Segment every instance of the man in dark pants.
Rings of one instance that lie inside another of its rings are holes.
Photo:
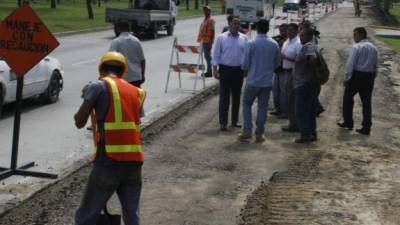
[[[354,41],[356,42],[353,46],[347,61],[346,72],[344,82],[345,89],[343,99],[343,116],[344,122],[338,123],[339,126],[351,130],[354,124],[353,119],[354,96],[359,93],[361,99],[363,115],[362,128],[356,130],[359,134],[369,135],[372,124],[371,113],[372,115],[371,99],[377,70],[378,56],[378,52],[376,47],[372,43],[368,41],[366,29],[363,27],[354,28],[353,35]]]
[[[213,58],[213,74],[215,78],[220,80],[219,116],[220,128],[223,132],[227,130],[228,114],[231,95],[232,97],[232,106],[231,125],[234,127],[241,127],[238,123],[238,119],[240,103],[241,90],[243,82],[243,72],[241,68],[244,56],[245,46],[247,40],[247,36],[239,32],[240,24],[240,20],[236,16],[229,24],[229,30],[219,35],[218,36],[214,47]]]
[[[144,157],[142,152],[140,126],[140,113],[145,97],[145,92],[122,79],[123,75],[127,73],[128,67],[124,56],[117,52],[107,52],[100,60],[99,68],[100,78],[86,86],[83,90],[82,96],[84,100],[74,117],[76,127],[80,129],[85,126],[90,115],[92,121],[95,147],[95,152],[93,166],[80,206],[75,215],[75,225],[94,225],[101,211],[115,191],[122,205],[123,220],[125,225],[139,225],[139,205],[142,185],[141,172]]]
[[[293,73],[293,83],[295,95],[295,109],[296,121],[301,134],[300,138],[295,140],[296,143],[308,143],[317,140],[316,123],[316,107],[318,99],[317,96],[318,94],[319,84],[316,77],[316,46],[312,43],[313,32],[310,28],[305,28],[300,32],[300,36],[302,47],[297,55]]]

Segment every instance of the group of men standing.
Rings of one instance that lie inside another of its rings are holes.
[[[207,71],[206,76],[210,76],[211,70],[214,77],[219,80],[220,87],[219,114],[220,131],[228,131],[228,114],[231,100],[231,127],[242,127],[239,123],[239,114],[240,102],[242,102],[243,128],[238,138],[240,141],[247,142],[251,140],[253,132],[253,125],[251,109],[256,97],[258,104],[255,133],[256,141],[261,142],[265,140],[264,134],[269,98],[272,90],[275,109],[271,114],[283,119],[288,119],[288,125],[282,127],[283,132],[300,132],[300,137],[295,139],[295,143],[308,143],[318,140],[316,125],[316,118],[325,110],[318,98],[321,88],[318,71],[320,64],[320,57],[317,46],[317,38],[319,33],[311,23],[304,21],[299,24],[293,23],[279,25],[280,34],[274,37],[268,37],[269,21],[262,19],[257,23],[257,35],[253,40],[249,40],[247,35],[241,31],[239,18],[232,16],[228,16],[228,29],[215,36],[215,22],[211,15],[211,10],[208,6],[204,7],[205,18],[200,28],[198,42],[202,43],[207,64]],[[371,124],[371,100],[372,89],[377,67],[377,50],[366,38],[366,32],[364,28],[358,28],[354,30],[356,46],[364,46],[353,48],[348,60],[343,105],[343,114],[344,122],[339,122],[338,125],[345,128],[352,129],[353,125],[352,117],[353,97],[356,93],[360,93],[363,105],[363,126],[356,131],[369,136]],[[242,99],[241,100],[242,86],[246,77],[246,81]],[[211,49],[214,42],[214,35],[216,39],[211,58]],[[367,60],[367,65],[361,60]]]

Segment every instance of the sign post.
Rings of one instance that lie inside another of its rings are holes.
[[[24,75],[60,44],[57,41],[33,10],[27,4],[23,4],[0,23],[0,54],[15,73],[17,77],[16,104],[14,120],[11,163],[10,168],[0,167],[0,181],[14,175],[30,176],[35,177],[57,179],[57,174],[45,173],[25,170],[35,165],[35,163],[31,162],[17,168],[19,140],[21,113],[21,109]]]

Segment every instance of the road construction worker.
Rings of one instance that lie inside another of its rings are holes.
[[[199,33],[196,41],[202,44],[204,57],[206,61],[207,65],[207,71],[204,75],[206,76],[204,77],[211,77],[212,75],[211,55],[211,51],[214,40],[215,34],[215,21],[213,17],[211,15],[211,8],[208,6],[204,6],[203,9],[204,15],[205,17],[203,21],[200,26]]]
[[[121,78],[127,73],[128,67],[123,55],[116,52],[108,52],[102,56],[99,66],[100,77],[98,81],[92,82],[83,89],[83,102],[75,116],[75,125],[79,129],[85,126],[90,115],[92,119],[95,148],[93,166],[81,204],[75,215],[75,225],[95,225],[101,211],[115,191],[118,195],[122,208],[123,218],[125,225],[139,225],[139,202],[141,190],[141,169],[143,162],[143,156],[140,135],[140,112],[142,108],[145,96],[145,92]]]

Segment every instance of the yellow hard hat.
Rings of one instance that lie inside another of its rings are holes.
[[[103,55],[100,60],[99,67],[99,72],[102,65],[105,64],[121,66],[125,67],[124,68],[124,73],[125,75],[128,71],[128,67],[125,58],[122,54],[118,52],[112,51],[113,52],[108,52]]]

